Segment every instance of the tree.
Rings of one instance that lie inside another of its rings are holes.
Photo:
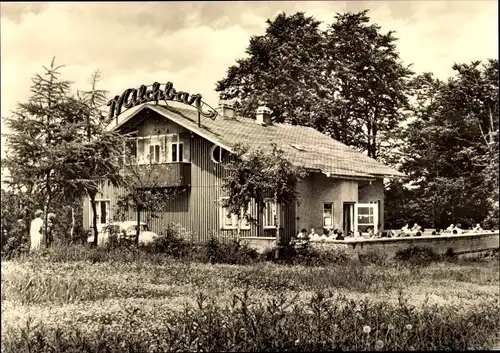
[[[137,216],[136,239],[136,244],[138,247],[139,241],[141,214],[146,211],[150,217],[154,217],[156,213],[164,211],[170,202],[179,194],[178,185],[172,185],[167,188],[162,180],[168,167],[164,165],[151,163],[140,165],[129,159],[125,171],[124,180],[125,190],[117,199],[117,206],[119,217],[123,218],[128,210],[131,209],[135,211]]]
[[[406,119],[405,111],[408,107],[408,96],[409,80],[413,73],[408,67],[402,64],[396,49],[396,40],[393,30],[383,34],[379,25],[369,24],[370,20],[367,10],[356,13],[337,14],[325,35],[326,47],[325,51],[327,63],[327,90],[333,94],[332,101],[322,100],[325,110],[331,107],[326,125],[331,136],[347,144],[355,146],[364,151],[372,158],[378,158],[377,153],[382,146],[381,134],[388,133]],[[321,127],[316,127],[321,131]]]
[[[264,103],[273,111],[272,119],[277,122],[285,122],[302,125],[313,126],[311,116],[318,113],[315,108],[320,97],[325,94],[320,86],[324,60],[323,55],[323,37],[319,27],[321,22],[300,12],[288,17],[285,13],[278,15],[273,21],[267,20],[268,27],[264,36],[252,36],[247,50],[248,58],[237,60],[237,65],[231,66],[228,70],[227,77],[217,82],[216,88],[222,99],[235,99],[236,106],[243,116],[252,117],[258,106]]]
[[[429,74],[419,76],[415,81],[414,89],[421,94],[414,107],[416,119],[403,131],[401,152],[404,157],[401,168],[411,179],[413,197],[427,213],[426,217],[429,222],[440,227],[453,223],[469,224],[487,219],[491,227],[498,223],[498,60],[489,60],[482,64],[478,60],[468,64],[454,65],[455,75],[444,82],[436,80]]]
[[[67,178],[70,180],[69,187],[73,195],[81,197],[89,196],[93,218],[94,246],[98,245],[98,238],[96,200],[96,196],[103,181],[108,181],[115,187],[122,187],[125,182],[120,172],[121,168],[120,162],[122,158],[124,139],[118,133],[107,131],[106,127],[110,121],[101,109],[106,106],[106,91],[97,89],[97,84],[100,78],[100,72],[96,71],[92,76],[90,91],[78,91],[78,111],[74,113],[79,116],[76,134],[74,136],[75,143],[69,156],[65,161]]]
[[[261,220],[266,198],[273,197],[278,208],[284,205],[291,205],[298,197],[298,185],[305,175],[305,171],[301,168],[293,165],[284,157],[283,152],[275,144],[271,144],[270,149],[262,148],[251,150],[246,145],[236,144],[228,162],[224,164],[224,175],[222,181],[222,188],[229,196],[221,201],[223,207],[227,208],[230,214],[236,214],[238,218],[238,232],[240,225],[240,218],[243,217],[256,224],[257,219],[249,214],[247,206],[254,200],[257,205]],[[280,242],[279,228],[281,224],[277,223],[277,242]]]
[[[216,89],[222,99],[235,99],[237,108],[243,116],[252,117],[258,105],[264,104],[273,110],[272,120],[299,125],[310,126],[344,143],[368,152],[369,156],[375,159],[383,141],[380,136],[396,126],[406,117],[404,112],[408,105],[406,93],[411,71],[401,63],[395,45],[396,39],[391,31],[384,35],[377,24],[368,25],[370,20],[366,10],[358,13],[348,13],[337,16],[326,32],[319,30],[320,22],[301,13],[292,15],[280,14],[273,21],[267,20],[268,27],[264,36],[252,36],[247,52],[248,58],[237,60],[237,64],[230,67],[225,78],[217,82]]]
[[[70,82],[59,79],[61,65],[56,67],[54,58],[49,69],[45,67],[45,75],[36,74],[32,80],[33,84],[31,88],[32,95],[26,103],[19,103],[13,117],[6,118],[6,122],[11,132],[6,137],[7,157],[4,161],[4,167],[8,168],[11,176],[10,185],[25,188],[28,194],[43,194],[44,198],[43,204],[45,223],[44,232],[47,233],[47,217],[53,201],[64,194],[64,170],[65,166],[62,162],[66,156],[68,144],[74,131],[73,126],[71,125],[74,102],[69,97]],[[45,245],[48,246],[47,237],[45,237]]]

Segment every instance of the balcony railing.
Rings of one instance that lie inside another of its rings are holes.
[[[191,182],[191,163],[183,162],[175,162],[171,163],[165,163],[157,164],[153,163],[149,164],[130,164],[123,167],[124,174],[130,176],[137,181],[137,187],[151,188],[172,187],[183,187],[190,186]]]

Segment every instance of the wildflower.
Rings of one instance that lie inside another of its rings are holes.
[[[408,324],[404,327],[408,330],[411,330],[412,329],[412,325],[411,324]]]
[[[364,332],[368,334],[371,332],[371,327],[367,325],[366,324],[363,328],[363,332]]]
[[[393,326],[395,325],[389,324],[388,326],[388,330],[394,330],[395,327]]]
[[[384,342],[381,340],[377,340],[375,345],[376,349],[382,349],[384,346]]]

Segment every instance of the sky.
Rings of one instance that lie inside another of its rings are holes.
[[[1,47],[1,117],[9,116],[17,103],[26,101],[30,93],[31,79],[35,73],[43,73],[42,65],[48,66],[54,56],[57,64],[63,64],[62,78],[73,81],[75,89],[89,89],[91,74],[98,69],[103,73],[99,88],[108,90],[110,97],[121,94],[123,90],[151,84],[156,81],[163,83],[172,81],[176,89],[203,95],[204,101],[215,107],[219,98],[214,90],[216,82],[224,77],[228,68],[239,58],[243,58],[251,36],[264,34],[267,19],[272,19],[281,12],[289,14],[302,11],[327,24],[332,22],[336,13],[368,9],[373,22],[379,24],[384,32],[394,30],[398,39],[397,48],[404,63],[411,64],[417,73],[428,71],[443,79],[451,76],[453,63],[498,58],[498,6],[496,1],[430,1],[370,1],[284,2],[274,1],[244,2],[236,1],[214,2],[101,2],[1,3],[0,39]],[[4,157],[4,137],[0,154]],[[6,132],[2,118],[2,133]]]

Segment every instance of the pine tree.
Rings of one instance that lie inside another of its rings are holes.
[[[56,66],[54,57],[49,68],[43,67],[45,71],[44,75],[36,74],[32,80],[31,95],[27,103],[19,103],[12,117],[6,117],[6,123],[10,130],[6,140],[7,157],[4,161],[4,167],[8,168],[11,176],[10,184],[25,188],[28,194],[43,194],[44,200],[43,205],[45,224],[43,233],[47,234],[47,218],[53,200],[65,192],[60,177],[64,168],[63,162],[66,152],[64,142],[71,138],[72,130],[64,128],[66,122],[72,120],[71,114],[74,103],[69,99],[70,82],[59,78],[61,66]],[[48,246],[48,240],[45,235],[45,246]]]

